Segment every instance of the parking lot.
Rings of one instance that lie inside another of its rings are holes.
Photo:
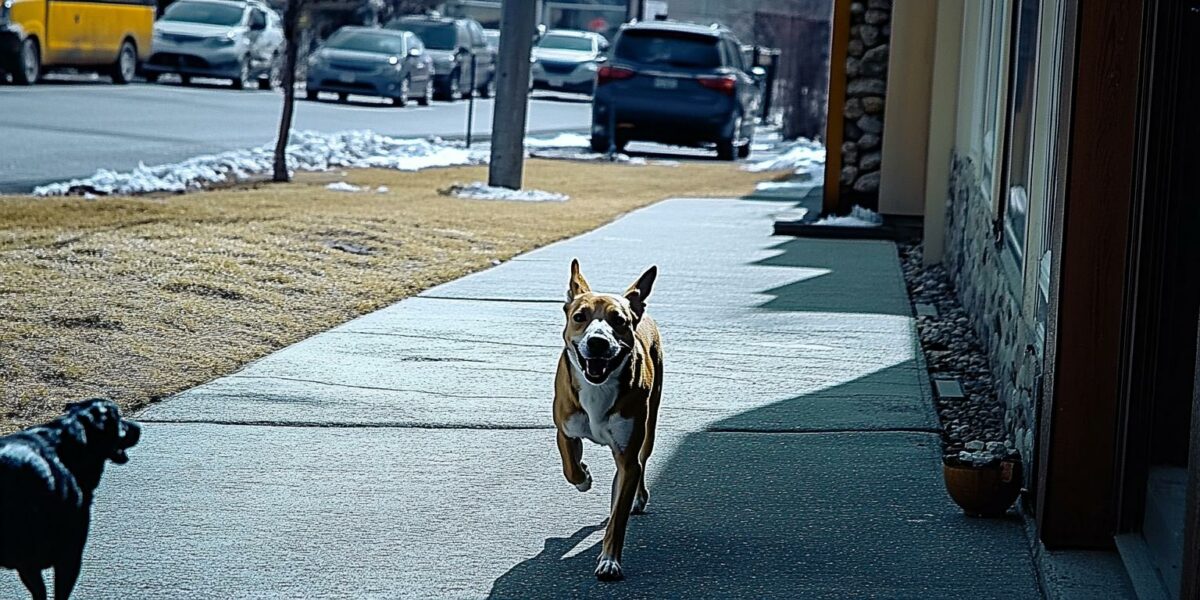
[[[45,182],[90,175],[98,169],[129,170],[141,163],[152,164],[182,160],[197,155],[268,144],[275,139],[283,97],[278,91],[231,90],[226,82],[199,80],[187,88],[168,78],[157,84],[136,83],[126,86],[114,86],[105,77],[55,76],[34,87],[0,85],[0,192],[23,192]],[[353,96],[344,105],[329,98],[318,102],[297,100],[294,128],[328,132],[368,129],[389,136],[416,137],[430,136],[459,137],[466,133],[468,101],[434,102],[430,107],[396,107],[380,99]],[[586,96],[558,95],[538,92],[530,103],[529,132],[587,131],[591,106]],[[485,137],[491,130],[492,100],[476,100],[474,133]]]

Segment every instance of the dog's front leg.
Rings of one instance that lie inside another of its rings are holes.
[[[641,444],[641,432],[637,432],[624,452],[613,451],[617,466],[617,473],[615,478],[609,523],[603,540],[602,549],[595,572],[597,579],[609,581],[623,579],[623,574],[620,564],[627,525],[635,494],[641,481],[642,469],[638,457]]]
[[[588,491],[592,484],[592,477],[586,465],[581,461],[583,450],[582,439],[567,437],[560,428],[557,433],[557,445],[562,459],[563,471],[566,480],[582,492]]]
[[[30,593],[33,600],[47,600],[47,592],[44,580],[40,570],[31,568],[29,569],[22,569],[18,571],[21,580]]]

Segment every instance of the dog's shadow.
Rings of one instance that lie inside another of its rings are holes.
[[[563,558],[573,549],[593,534],[604,529],[607,524],[606,520],[600,524],[585,526],[568,537],[550,537],[545,540],[543,550],[537,555],[515,566],[494,582],[489,599],[510,599],[544,597],[551,598],[595,597],[601,585],[591,575],[596,563],[600,544],[567,558]]]

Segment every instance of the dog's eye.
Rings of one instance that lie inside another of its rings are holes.
[[[611,317],[612,325],[619,327],[623,327],[627,324],[627,320],[623,315],[617,314],[613,314]]]
[[[586,317],[583,312],[577,312],[572,317],[573,321],[577,323],[581,323],[585,321]]]

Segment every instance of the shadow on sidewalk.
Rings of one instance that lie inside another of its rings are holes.
[[[513,567],[494,582],[490,598],[883,598],[1039,598],[1023,531],[1017,519],[985,520],[967,518],[947,499],[941,479],[938,435],[907,431],[856,431],[797,433],[730,432],[721,429],[770,427],[779,413],[802,409],[809,398],[801,396],[740,414],[712,425],[708,431],[687,434],[666,460],[667,464],[651,487],[650,513],[631,519],[623,563],[628,579],[619,583],[599,584],[592,576],[599,544],[562,558],[601,526],[587,526],[566,537],[547,538],[542,553]],[[886,389],[896,378],[891,368],[821,392],[849,404],[865,389]]]
[[[817,272],[812,276],[761,292],[775,297],[759,306],[770,311],[795,311],[882,314],[909,317],[913,314],[899,276],[896,247],[889,242],[874,242],[795,238],[789,238],[770,248],[781,253],[754,262],[754,266],[788,267],[809,269]],[[885,286],[898,286],[890,290]]]

